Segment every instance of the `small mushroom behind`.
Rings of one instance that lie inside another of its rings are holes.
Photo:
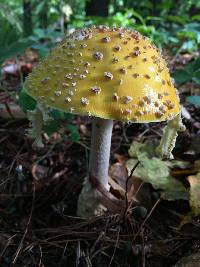
[[[76,114],[88,115],[92,117],[92,134],[90,158],[88,174],[85,179],[82,191],[79,197],[77,215],[87,217],[100,213],[104,210],[119,211],[123,207],[123,203],[114,198],[109,192],[108,177],[108,173],[113,120],[142,123],[165,121],[171,120],[177,116],[180,112],[179,98],[171,80],[166,64],[157,48],[145,37],[135,31],[118,28],[109,28],[105,26],[94,27],[76,31],[65,39],[58,47],[54,48],[50,55],[36,68],[32,72],[27,79],[25,85],[27,92],[36,99],[43,105],[68,112]],[[173,136],[178,128],[174,127]],[[172,146],[168,139],[168,146]]]

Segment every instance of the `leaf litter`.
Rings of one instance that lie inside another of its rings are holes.
[[[107,214],[86,221],[75,216],[77,197],[81,188],[82,180],[86,173],[88,149],[90,142],[90,120],[77,117],[73,122],[78,125],[84,125],[84,131],[80,130],[80,141],[73,143],[63,124],[63,132],[54,134],[50,138],[47,134],[43,134],[44,148],[38,149],[32,147],[32,142],[25,134],[28,124],[27,120],[8,121],[1,118],[0,145],[0,184],[1,188],[0,221],[1,231],[0,236],[1,258],[1,267],[11,266],[12,262],[16,260],[16,266],[63,266],[72,266],[77,259],[84,264],[91,261],[94,265],[100,260],[107,266],[112,259],[112,266],[143,266],[145,257],[150,266],[173,266],[190,248],[190,253],[198,253],[200,249],[199,213],[198,168],[195,163],[199,157],[197,137],[199,132],[198,124],[200,116],[198,108],[189,103],[183,102],[190,116],[183,119],[189,131],[180,135],[175,152],[175,156],[179,161],[166,161],[161,163],[155,152],[155,145],[147,140],[158,139],[161,134],[160,129],[160,124],[142,125],[130,125],[126,128],[116,122],[113,134],[113,150],[111,154],[112,164],[110,172],[110,181],[112,192],[118,199],[123,199],[126,195],[126,184],[128,177],[126,166],[126,158],[130,157],[131,168],[139,158],[140,162],[128,184],[128,201],[131,205],[125,217]],[[11,92],[16,86],[16,77],[19,81],[18,70],[14,73],[4,73],[3,83],[4,88],[8,85]],[[8,105],[17,101],[1,89],[0,95],[2,102]],[[182,92],[183,97],[193,94],[198,88],[191,82],[187,82],[186,91]],[[193,214],[189,218],[188,222],[180,227],[181,220],[191,212],[188,202],[188,196]],[[134,146],[137,152],[132,152],[128,157],[127,152],[132,140],[139,140]],[[118,153],[119,157],[115,158],[114,153]],[[9,64],[16,64],[14,60]]]

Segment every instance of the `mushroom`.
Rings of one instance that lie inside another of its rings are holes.
[[[152,44],[148,38],[135,31],[119,28],[109,28],[105,26],[93,27],[76,31],[67,37],[60,45],[56,47],[46,59],[36,68],[33,71],[26,80],[25,87],[28,93],[37,100],[40,104],[67,112],[71,112],[75,114],[88,115],[92,117],[92,129],[91,146],[89,166],[89,173],[85,179],[81,193],[79,197],[77,214],[86,217],[99,213],[106,207],[101,201],[104,197],[99,190],[100,187],[107,191],[109,190],[108,178],[108,173],[112,131],[113,125],[113,120],[137,123],[144,123],[166,121],[174,121],[173,126],[173,131],[165,130],[165,141],[159,148],[162,154],[168,156],[173,148],[174,140],[179,126],[175,127],[174,124],[180,125],[180,110],[179,97],[171,79],[165,62],[161,55],[160,51]],[[168,138],[168,132],[171,132]],[[168,143],[166,147],[166,139]]]

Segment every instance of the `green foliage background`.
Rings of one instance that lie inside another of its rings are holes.
[[[44,56],[48,51],[54,41],[60,39],[69,30],[86,26],[104,24],[111,26],[119,26],[133,28],[150,37],[158,46],[162,47],[163,45],[171,47],[172,51],[175,53],[183,51],[194,51],[198,49],[200,42],[200,0],[177,0],[176,2],[172,0],[147,0],[143,1],[121,0],[110,0],[108,17],[99,17],[95,16],[87,17],[85,14],[86,1],[95,1],[93,0],[30,0],[32,14],[33,32],[32,36],[23,38],[23,0],[0,0],[0,23],[2,26],[0,29],[0,61],[2,62],[6,57],[18,52],[20,53],[26,47],[32,45],[35,49],[42,50],[40,54]],[[50,39],[51,45],[44,47],[41,43],[41,39]],[[70,15],[63,12],[65,6],[70,7],[72,14]],[[64,29],[62,29],[61,20],[63,20]],[[70,19],[66,20],[67,15]]]
[[[40,57],[46,56],[50,49],[63,39],[65,34],[72,31],[76,28],[79,28],[87,26],[104,24],[110,26],[126,27],[134,29],[151,38],[160,49],[167,48],[175,57],[182,53],[193,53],[197,52],[200,46],[200,0],[146,0],[142,1],[122,0],[111,0],[108,7],[109,13],[108,17],[90,16],[86,16],[86,1],[99,1],[97,0],[4,0],[0,0],[0,69],[2,63],[8,58],[22,54],[28,46],[38,51]],[[174,77],[177,84],[183,84],[191,81],[200,85],[200,62],[197,55],[195,60],[183,69],[174,73]],[[30,36],[25,36],[26,28],[31,26],[23,24],[24,15],[23,4],[30,1],[31,9],[31,13],[32,27]],[[32,108],[32,103],[27,108],[27,103],[31,103],[22,92],[18,97],[21,106],[27,110]],[[78,135],[76,130],[72,124],[68,124],[67,128],[71,133],[73,140],[78,140]],[[57,129],[58,125],[56,117],[52,124],[52,129]],[[52,133],[51,124],[45,129]]]

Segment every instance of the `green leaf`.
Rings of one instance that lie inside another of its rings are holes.
[[[129,173],[135,165],[138,160],[140,163],[134,172],[134,176],[135,176],[146,182],[150,183],[155,189],[159,189],[164,191],[163,198],[169,200],[183,199],[187,199],[188,197],[186,189],[181,182],[177,180],[170,175],[170,167],[169,169],[170,164],[166,161],[162,161],[161,159],[154,157],[156,145],[152,143],[142,144],[138,142],[133,142],[129,150],[129,155],[134,158],[127,161],[127,166]]]
[[[200,85],[200,68],[196,71],[195,71],[192,79],[193,81]]]
[[[6,47],[1,48],[0,55],[0,64],[7,58],[14,56],[17,54],[19,54],[23,53],[28,46],[30,46],[31,42],[27,39],[22,39],[20,40],[19,40],[10,44],[6,45]]]
[[[65,118],[64,113],[64,112],[58,110],[52,109],[50,113],[50,116],[54,118],[54,120],[64,119]]]
[[[198,58],[198,59],[188,64],[184,70],[180,70],[175,72],[173,76],[176,82],[180,84],[183,83],[187,82],[191,80],[192,80],[198,84],[200,84],[200,58]]]
[[[134,158],[138,158],[139,159],[145,157],[154,157],[155,155],[155,148],[157,144],[152,141],[151,142],[143,143],[137,142],[133,142],[130,147],[128,151],[129,155]]]
[[[45,132],[50,136],[59,130],[60,126],[58,122],[55,120],[50,121],[47,125],[46,123],[43,127],[44,132]]]
[[[183,25],[184,25],[185,22],[186,24],[187,18],[182,16],[183,17],[179,16],[173,15],[168,15],[167,14],[166,19],[169,21]]]
[[[172,177],[169,173],[169,169],[166,163],[157,158],[150,159],[148,158],[140,158],[140,164],[134,172],[134,176],[135,176],[146,182],[150,183],[156,190],[163,190],[164,192],[163,198],[169,200],[183,199],[187,199],[187,193],[185,188],[182,183]],[[127,166],[129,173],[131,170],[138,160],[131,159],[127,161]]]
[[[200,21],[200,15],[194,15],[193,17],[192,15],[192,20],[195,20]]]
[[[77,126],[76,126],[72,124],[68,124],[67,123],[66,128],[70,133],[70,137],[71,141],[76,142],[80,139],[80,136]]]
[[[18,31],[22,33],[23,29],[22,28],[22,23],[18,17],[17,16],[13,9],[6,4],[2,3],[0,3],[0,15],[4,17],[8,22],[9,23],[15,27],[16,27]]]
[[[73,114],[64,112],[58,110],[52,109],[50,113],[51,117],[52,117],[56,120],[60,120],[59,119],[63,120],[67,119],[65,120],[72,120],[73,118]]]
[[[38,14],[42,11],[46,4],[46,1],[40,1],[42,2],[38,3],[35,9],[35,14],[38,15],[40,15]]]
[[[200,77],[193,77],[192,80],[196,83],[200,85]]]
[[[199,106],[200,106],[200,96],[188,96],[186,99],[186,101],[194,105]]]
[[[195,41],[193,40],[187,40],[189,41],[185,41],[182,45],[181,49],[183,50],[192,51],[196,50]]]
[[[140,23],[144,25],[145,23],[145,21],[141,15],[134,10],[131,10],[132,15],[140,21]]]
[[[176,83],[180,84],[190,81],[192,78],[192,74],[187,72],[186,70],[178,70],[180,71],[176,71],[173,75],[174,79],[175,79]]]
[[[47,37],[46,36],[46,31],[42,29],[38,28],[37,28],[35,29],[34,30],[34,34],[40,39]]]
[[[38,53],[41,58],[43,58],[47,56],[50,50],[50,49],[49,47],[44,45],[40,43],[35,43],[37,44],[32,44],[31,48],[32,47],[34,49],[38,50]]]
[[[25,89],[22,89],[19,94],[19,104],[23,111],[26,112],[29,110],[34,110],[36,106],[36,100],[35,100],[30,96],[26,93]]]
[[[195,72],[199,70],[200,70],[200,58],[197,59],[189,64],[188,64],[186,68],[187,72],[191,73],[193,76],[194,72]]]

